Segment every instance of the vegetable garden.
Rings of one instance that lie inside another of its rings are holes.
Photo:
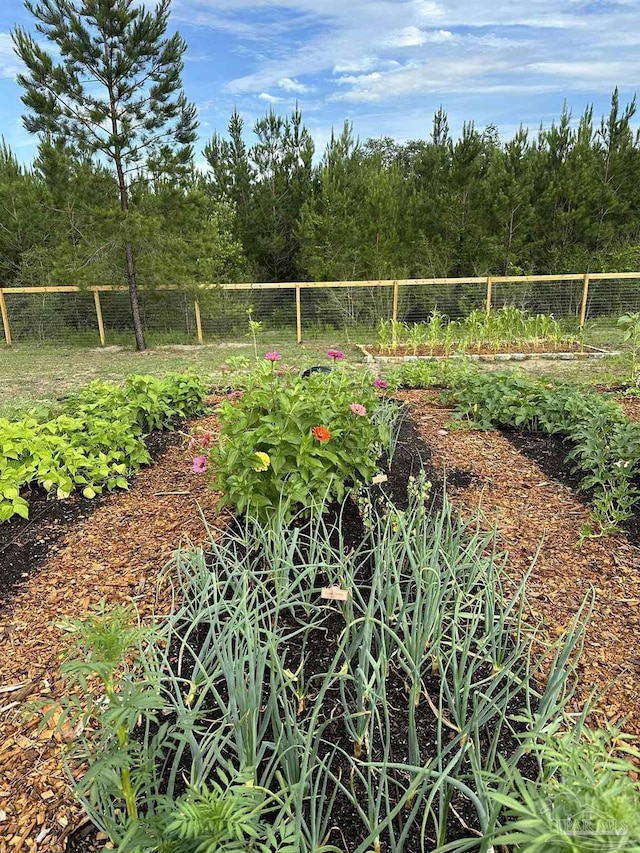
[[[322,363],[305,370],[286,364],[279,352],[225,364],[213,379],[193,372],[94,382],[41,411],[0,422],[0,542],[5,650],[0,698],[0,824],[9,850],[254,851],[381,853],[385,851],[640,851],[638,771],[640,727],[640,574],[640,399],[633,386],[584,392],[573,383],[511,371],[484,372],[468,359],[406,363],[378,374],[331,348]],[[523,340],[581,345],[553,320],[506,310],[451,325],[434,312],[424,328],[406,330],[405,348],[464,352]],[[379,347],[389,348],[393,329],[381,327]],[[621,324],[635,352],[632,316]]]

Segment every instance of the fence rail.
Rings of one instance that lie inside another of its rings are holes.
[[[190,286],[165,285],[141,290],[142,299],[149,302],[149,329],[162,313],[161,298],[169,299],[169,292],[180,295],[178,301],[164,307],[165,321],[172,329],[181,328],[201,345],[206,334],[239,328],[234,312],[246,307],[246,302],[225,304],[226,294],[256,295],[262,299],[270,292],[276,295],[270,304],[260,305],[264,314],[280,318],[280,323],[295,325],[297,342],[303,341],[303,326],[326,323],[329,314],[338,325],[358,325],[358,318],[365,317],[364,325],[374,325],[381,319],[417,321],[433,306],[445,303],[448,314],[460,314],[475,307],[484,308],[487,314],[497,305],[517,302],[556,307],[556,313],[575,318],[582,329],[589,316],[640,309],[640,272],[570,273],[560,274],[308,282],[245,282]],[[10,347],[15,337],[11,329],[17,329],[19,339],[47,339],[49,328],[86,331],[105,347],[116,329],[127,330],[125,299],[111,305],[106,320],[101,295],[115,299],[128,293],[126,285],[98,285],[88,288],[68,286],[10,287],[0,288],[0,308],[5,344]],[[75,311],[69,312],[64,301],[47,303],[46,296],[76,295]],[[318,295],[303,298],[302,293],[326,291],[327,299],[318,306]],[[614,288],[593,292],[595,283],[613,282]],[[28,299],[40,295],[43,301],[37,306]],[[542,287],[524,292],[523,286],[536,284]],[[370,303],[363,299],[361,291],[369,289]],[[375,298],[376,292],[384,295],[382,302]],[[635,288],[626,286],[625,282],[636,282]],[[544,287],[556,283],[556,288]]]

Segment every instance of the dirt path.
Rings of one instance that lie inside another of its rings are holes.
[[[400,394],[407,401],[420,433],[431,446],[433,467],[468,471],[472,479],[467,487],[449,487],[448,493],[455,506],[470,515],[479,507],[489,525],[495,525],[502,545],[509,553],[508,570],[518,579],[529,569],[540,546],[540,552],[527,585],[532,621],[541,620],[549,636],[561,636],[585,597],[594,589],[596,596],[593,615],[587,628],[584,652],[580,666],[580,697],[585,698],[593,688],[604,689],[615,679],[598,704],[597,719],[600,724],[619,723],[629,714],[626,730],[640,737],[640,551],[622,535],[578,543],[580,527],[589,517],[588,509],[567,486],[550,479],[535,463],[518,452],[500,433],[445,429],[453,414],[435,404],[427,392],[413,391]]]
[[[112,495],[87,518],[72,526],[58,549],[28,581],[6,609],[0,612],[0,687],[25,683],[25,690],[0,693],[0,853],[16,853],[21,850],[63,851],[66,837],[80,820],[80,810],[73,800],[60,759],[62,736],[51,728],[37,732],[37,719],[25,722],[21,716],[26,700],[41,699],[54,701],[60,692],[59,665],[64,646],[61,631],[53,624],[62,617],[81,617],[103,598],[110,603],[134,601],[143,616],[152,613],[156,599],[156,577],[180,542],[205,540],[206,533],[199,511],[199,506],[210,522],[216,515],[219,496],[208,488],[204,478],[190,472],[191,455],[184,446],[174,446],[155,464],[137,475],[129,491]],[[198,420],[194,426],[215,430],[215,417]]]

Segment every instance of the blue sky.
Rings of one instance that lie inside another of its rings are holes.
[[[433,112],[442,104],[449,115],[451,130],[457,134],[464,120],[473,119],[479,127],[494,122],[505,139],[522,123],[534,129],[558,116],[565,99],[577,117],[587,103],[594,103],[596,117],[608,111],[611,91],[618,85],[624,101],[630,98],[640,83],[640,0],[528,0],[246,0],[173,0],[171,21],[188,42],[184,80],[187,96],[197,104],[201,125],[197,159],[202,162],[201,149],[214,130],[223,131],[235,105],[249,126],[272,105],[278,112],[289,112],[297,100],[319,148],[323,149],[333,126],[339,128],[347,117],[360,137],[388,135],[402,141],[429,135]],[[16,23],[30,27],[30,17],[19,0],[2,0],[0,11],[0,131],[22,160],[30,160],[36,144],[21,127],[20,89],[13,78],[19,69],[8,34]]]

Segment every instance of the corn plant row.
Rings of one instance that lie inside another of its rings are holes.
[[[505,306],[488,314],[480,309],[473,310],[467,317],[459,321],[451,320],[436,308],[431,313],[427,322],[409,324],[391,320],[381,320],[378,327],[378,346],[382,352],[391,352],[395,343],[414,353],[426,349],[433,355],[436,350],[447,355],[454,351],[459,353],[472,352],[486,348],[494,351],[520,344],[552,344],[556,346],[562,343],[574,344],[577,340],[576,336],[568,333],[552,315],[539,314],[531,316],[525,311],[512,306]]]
[[[29,505],[23,491],[28,487],[37,486],[63,500],[78,488],[89,499],[105,490],[129,488],[127,478],[150,458],[143,440],[145,434],[153,430],[171,428],[176,419],[203,412],[203,399],[208,388],[203,380],[194,374],[169,374],[163,379],[140,375],[129,376],[121,387],[109,382],[96,382],[62,402],[57,411],[44,421],[32,416],[13,421],[0,418],[0,523],[16,515],[28,518]]]
[[[565,711],[581,641],[581,612],[563,640],[545,649],[545,687],[539,677],[542,661],[532,656],[532,637],[523,617],[524,583],[508,595],[502,588],[502,559],[493,552],[491,536],[453,517],[448,505],[428,516],[423,502],[415,499],[406,511],[376,517],[360,548],[349,551],[339,529],[317,518],[302,526],[248,524],[225,535],[212,531],[208,557],[200,550],[180,550],[166,576],[174,593],[168,618],[153,629],[124,628],[122,611],[71,626],[79,638],[76,656],[65,665],[66,676],[87,693],[89,674],[97,674],[106,686],[108,704],[70,699],[62,719],[83,733],[68,757],[70,778],[90,817],[121,851],[243,850],[322,851],[490,851],[504,827],[503,803],[517,796],[516,782],[525,788],[544,775],[543,760],[525,759],[538,743],[549,742],[567,722]],[[319,593],[327,585],[350,591],[344,602],[327,602]],[[79,762],[90,767],[79,781],[73,773]],[[341,828],[342,816],[349,814],[351,824]]]

